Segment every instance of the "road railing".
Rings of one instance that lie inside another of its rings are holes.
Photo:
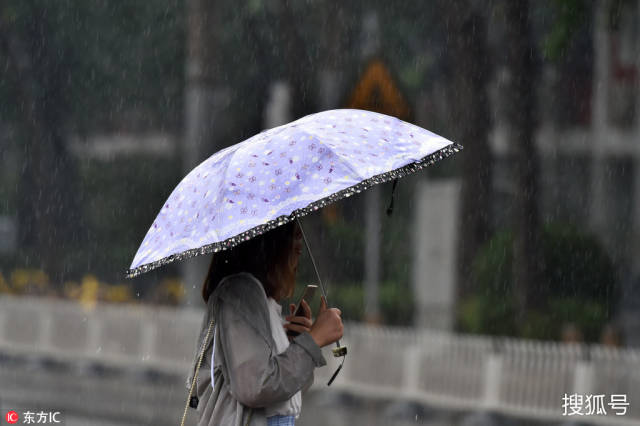
[[[509,338],[457,334],[433,330],[401,327],[385,327],[346,322],[343,340],[349,350],[344,367],[332,387],[366,396],[412,400],[450,409],[473,410],[489,410],[537,419],[562,420],[565,415],[587,415],[587,396],[593,403],[598,395],[607,415],[588,415],[588,421],[593,423],[640,424],[640,350],[575,343],[570,344]],[[99,304],[89,307],[67,300],[2,295],[0,299],[0,352],[17,356],[50,358],[80,365],[90,363],[125,369],[147,369],[172,374],[182,371],[186,379],[204,310],[132,304]],[[323,388],[340,360],[331,356],[330,348],[324,348],[328,366],[317,370],[314,386]],[[627,403],[624,415],[619,415],[621,404],[614,410],[611,402]]]

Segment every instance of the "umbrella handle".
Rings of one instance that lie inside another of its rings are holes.
[[[347,353],[347,347],[345,346],[341,346],[340,343],[339,339],[336,343],[336,348],[333,348],[332,350],[334,357],[338,357],[345,356]]]

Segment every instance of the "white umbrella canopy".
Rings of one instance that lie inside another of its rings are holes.
[[[462,146],[420,127],[380,113],[353,109],[336,109],[309,115],[287,124],[264,131],[246,140],[215,153],[191,171],[177,186],[164,204],[142,242],[126,275],[133,277],[174,261],[230,248],[239,243],[374,185],[399,178],[428,166],[461,150]]]

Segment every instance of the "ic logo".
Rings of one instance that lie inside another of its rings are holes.
[[[19,417],[17,412],[13,411],[9,411],[6,415],[6,421],[10,424],[14,424],[18,422]]]

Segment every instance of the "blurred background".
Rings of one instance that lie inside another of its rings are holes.
[[[391,199],[391,183],[334,204],[302,220],[331,302],[342,310],[349,353],[343,370],[332,387],[325,386],[335,363],[317,371],[315,385],[306,396],[299,425],[367,425],[640,424],[640,56],[640,2],[636,0],[494,0],[418,1],[154,0],[150,2],[6,0],[0,4],[0,409],[61,410],[68,425],[167,425],[179,422],[187,392],[185,383],[204,309],[200,291],[210,256],[174,263],[127,281],[123,275],[165,199],[191,169],[217,151],[260,132],[317,111],[338,108],[359,108],[385,113],[422,126],[466,147],[461,153],[398,182],[392,216],[385,213]],[[316,279],[306,253],[299,272],[297,293]],[[586,395],[604,395],[604,414],[596,415]],[[585,397],[578,414],[563,398],[574,393]],[[622,394],[627,405],[614,403]]]

